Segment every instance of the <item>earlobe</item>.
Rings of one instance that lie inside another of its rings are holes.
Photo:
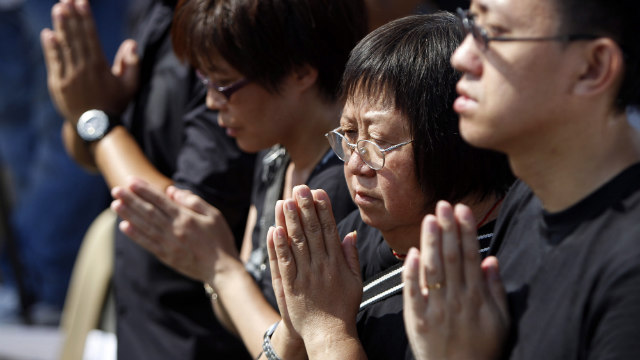
[[[612,40],[607,38],[602,38],[592,42],[584,48],[583,59],[584,59],[583,68],[579,74],[577,81],[574,88],[574,93],[578,95],[588,96],[605,92],[610,91],[615,93],[622,78],[624,65],[622,49]]]

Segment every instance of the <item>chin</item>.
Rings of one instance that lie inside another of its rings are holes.
[[[465,120],[461,117],[459,127],[461,136],[463,140],[472,146],[479,148],[487,149],[492,150],[496,150],[492,143],[493,137],[489,130],[485,128],[481,128],[475,124],[470,122],[470,120]]]
[[[276,144],[268,144],[256,143],[255,140],[256,139],[246,140],[242,138],[237,138],[236,141],[239,148],[243,151],[247,153],[256,153],[262,150],[263,150],[267,149]]]
[[[370,226],[379,230],[382,226],[384,222],[383,219],[385,217],[378,215],[380,214],[370,214],[372,213],[366,211],[361,208],[359,208],[360,214],[362,219],[364,223]]]

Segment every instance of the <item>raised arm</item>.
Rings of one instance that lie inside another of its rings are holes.
[[[76,132],[76,125],[80,116],[86,111],[92,109],[100,109],[114,117],[120,116],[135,94],[138,88],[139,61],[136,43],[132,40],[126,40],[121,44],[111,68],[104,56],[88,1],[84,0],[71,0],[55,4],[52,9],[53,30],[45,28],[41,33],[41,41],[46,63],[49,91],[56,108],[66,120],[62,130],[62,134],[66,150],[82,166],[93,171],[97,170],[102,173],[110,187],[124,184],[127,176],[134,175],[141,177],[161,188],[171,185],[171,180],[159,172],[144,155],[134,138],[121,126],[117,126],[102,139],[89,144],[82,140]]]

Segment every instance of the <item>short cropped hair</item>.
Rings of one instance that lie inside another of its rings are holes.
[[[630,105],[640,105],[640,42],[637,35],[640,34],[640,0],[552,0],[559,12],[561,31],[565,33],[587,33],[610,37],[617,42],[624,53],[625,75],[617,96],[616,105],[619,110],[623,110]]]
[[[472,147],[463,141],[458,130],[458,117],[453,108],[456,92],[455,87],[460,75],[450,64],[450,58],[465,36],[459,20],[452,13],[440,12],[428,15],[415,15],[393,21],[375,30],[361,41],[351,53],[342,81],[341,94],[349,101],[371,101],[396,109],[406,118],[413,141],[413,150],[417,179],[427,199],[433,201],[443,199],[457,203],[469,195],[482,199],[491,194],[503,196],[514,180],[505,155]]]
[[[173,47],[177,57],[200,69],[210,64],[209,55],[217,52],[234,68],[248,78],[273,92],[277,92],[284,77],[299,67],[309,65],[318,71],[317,84],[321,94],[328,100],[336,100],[340,79],[350,51],[367,32],[367,21],[364,0],[180,0],[176,8],[172,30]]]

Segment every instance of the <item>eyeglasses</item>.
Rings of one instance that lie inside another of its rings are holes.
[[[380,170],[384,167],[385,161],[385,153],[411,143],[413,140],[408,141],[383,149],[372,141],[363,139],[359,140],[354,144],[348,142],[344,135],[338,132],[339,127],[325,134],[333,150],[338,157],[345,162],[351,157],[353,150],[357,150],[357,152],[365,164],[367,164],[372,170]]]
[[[221,86],[213,82],[203,74],[197,70],[196,73],[201,82],[209,89],[215,90],[220,93],[225,97],[227,101],[230,100],[231,95],[246,85],[251,81],[247,78],[243,78],[229,85],[225,86]]]
[[[461,21],[465,32],[467,34],[471,33],[475,40],[482,44],[482,48],[486,49],[491,41],[509,42],[516,41],[556,41],[567,42],[581,40],[589,40],[597,38],[601,36],[590,34],[578,34],[560,35],[544,37],[502,37],[498,36],[494,37],[489,36],[487,30],[476,24],[474,19],[475,15],[468,10],[462,10],[461,8],[457,8],[457,14]]]

